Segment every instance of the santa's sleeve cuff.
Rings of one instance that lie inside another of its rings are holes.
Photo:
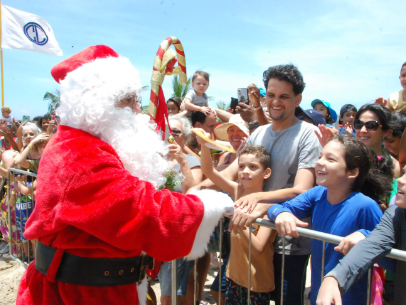
[[[188,260],[193,260],[199,258],[205,254],[210,237],[223,214],[232,215],[234,211],[234,201],[226,194],[211,190],[205,189],[206,190],[192,191],[190,194],[198,196],[204,205],[204,215],[196,234],[195,240],[190,254],[185,258]]]

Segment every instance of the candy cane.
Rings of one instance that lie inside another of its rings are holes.
[[[165,75],[169,75],[178,74],[180,83],[185,85],[187,81],[186,68],[186,61],[183,47],[179,39],[173,36],[165,39],[161,44],[158,50],[155,58],[151,80],[151,91],[149,109],[149,113],[152,119],[154,119],[157,125],[157,131],[162,130],[162,136],[164,139],[165,133],[165,122],[168,118],[166,103],[162,88]],[[168,49],[172,44],[175,48],[176,52],[172,49]],[[178,66],[174,66],[178,60]]]

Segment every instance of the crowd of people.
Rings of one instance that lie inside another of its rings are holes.
[[[207,93],[210,82],[208,73],[199,70],[192,77],[192,88],[183,99],[172,97],[167,101],[168,125],[174,143],[169,143],[169,159],[174,179],[159,187],[185,194],[207,188],[226,193],[235,203],[234,216],[221,219],[223,230],[218,226],[212,235],[205,254],[194,262],[183,257],[176,260],[177,274],[176,290],[179,304],[193,305],[195,293],[198,303],[205,304],[203,290],[211,263],[215,266],[220,255],[224,263],[211,287],[211,293],[216,300],[222,298],[222,304],[245,304],[250,291],[251,304],[268,304],[272,300],[277,304],[303,304],[306,276],[311,276],[310,304],[341,304],[362,304],[366,303],[368,280],[366,272],[372,265],[373,273],[371,304],[406,304],[406,285],[403,280],[406,273],[406,263],[382,258],[393,248],[406,249],[406,237],[403,232],[406,227],[406,177],[404,170],[406,159],[406,139],[402,140],[406,124],[406,63],[403,63],[399,78],[403,89],[386,99],[378,97],[374,103],[362,105],[359,109],[347,102],[337,113],[329,102],[318,98],[313,100],[307,110],[301,101],[306,82],[297,67],[290,64],[270,67],[263,74],[264,90],[253,83],[247,86],[249,99],[247,103],[240,101],[237,107],[224,110],[209,107]],[[40,160],[47,143],[58,129],[57,120],[50,113],[27,122],[14,120],[9,107],[3,107],[0,129],[2,140],[0,174],[4,183],[9,168],[20,168],[37,174],[41,164]],[[10,225],[14,233],[13,239],[22,241],[22,260],[30,263],[35,245],[31,249],[24,235],[25,224],[33,209],[36,193],[36,179],[16,174],[10,177],[10,201],[6,201],[6,190],[3,182],[0,222],[1,237],[7,242]],[[171,305],[172,279],[172,262],[162,262],[158,276],[161,289],[160,304]],[[344,237],[339,246],[298,236],[296,226],[309,227],[315,230]],[[133,112],[143,117],[141,104],[139,100],[124,99],[121,108],[130,107]],[[251,224],[259,217],[275,222],[277,230]],[[4,242],[0,251],[3,255],[17,251]],[[249,263],[249,246],[250,233],[252,241],[251,267]],[[8,205],[15,217],[8,223]],[[280,295],[282,267],[284,295]],[[311,257],[311,274],[305,274]],[[222,243],[220,252],[220,234]],[[196,287],[193,280],[196,275]]]

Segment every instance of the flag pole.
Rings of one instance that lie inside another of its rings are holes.
[[[1,66],[1,82],[2,100],[2,107],[4,107],[4,82],[3,65],[3,54],[1,45],[2,41],[2,28],[1,11],[2,4],[0,1],[0,48]]]

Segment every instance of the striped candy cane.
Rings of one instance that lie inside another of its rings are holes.
[[[187,81],[185,56],[183,47],[179,39],[173,36],[165,39],[161,44],[155,58],[151,80],[151,91],[149,109],[149,113],[152,119],[154,119],[157,125],[157,131],[162,130],[162,136],[164,139],[165,133],[165,122],[168,118],[166,103],[162,88],[165,75],[169,75],[178,74],[180,83],[185,85]],[[172,45],[176,48],[176,52],[172,49],[168,48]],[[178,60],[178,66],[174,66]]]

